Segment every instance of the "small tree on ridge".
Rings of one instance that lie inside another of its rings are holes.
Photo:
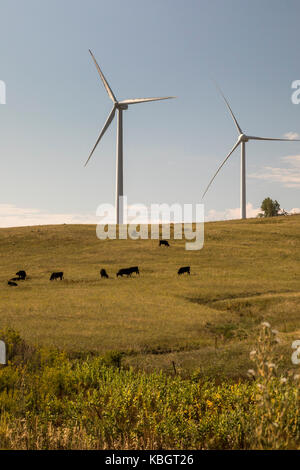
[[[271,217],[278,216],[280,209],[280,205],[277,200],[273,201],[270,197],[264,199],[261,205],[261,209],[263,212],[264,213],[260,215],[263,217]]]

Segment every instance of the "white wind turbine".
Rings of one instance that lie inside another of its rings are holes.
[[[116,156],[117,160],[116,169],[116,224],[123,224],[123,207],[122,203],[123,189],[123,115],[122,117],[123,111],[128,109],[128,105],[146,102],[163,100],[173,98],[172,96],[166,97],[151,98],[131,99],[120,101],[117,100],[101,70],[92,52],[89,50],[108,95],[113,102],[113,108],[108,117],[103,128],[100,133],[95,145],[93,148],[85,165],[86,166],[101,139],[113,120],[115,115],[115,112],[118,111],[117,138],[117,149]]]
[[[241,144],[241,158],[240,181],[240,209],[241,219],[246,219],[246,172],[245,151],[246,143],[250,140],[275,141],[299,141],[299,139],[292,139],[270,138],[251,136],[244,134],[235,117],[231,108],[222,91],[218,88],[228,108],[233,120],[235,124],[239,135],[238,140],[217,170],[216,172],[210,181],[202,197],[203,199],[214,179],[236,148]]]

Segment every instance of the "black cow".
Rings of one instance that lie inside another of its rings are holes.
[[[18,284],[17,283],[10,280],[9,282],[8,280],[8,285],[11,286],[18,286]]]
[[[165,246],[169,247],[170,246],[167,240],[160,240],[159,242],[159,246]]]
[[[17,276],[19,277],[19,280],[25,280],[27,275],[25,271],[23,270],[21,270],[17,272],[16,275]]]
[[[17,281],[21,279],[18,277],[14,277],[9,280],[11,281]]]
[[[123,275],[131,276],[132,273],[131,268],[123,268],[119,270],[116,275],[118,278],[119,276],[123,277]]]
[[[179,268],[178,273],[178,275],[180,275],[184,273],[188,273],[190,276],[190,266],[187,266]]]
[[[100,272],[101,279],[102,278],[107,278],[109,277],[105,269],[101,269]]]
[[[133,266],[135,267],[131,267],[129,268],[131,272],[132,273],[130,274],[135,273],[139,275],[140,274],[138,266]]]
[[[63,278],[63,272],[53,272],[50,277],[50,281],[58,279],[62,280]]]

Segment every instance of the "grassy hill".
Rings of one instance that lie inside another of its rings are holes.
[[[0,229],[0,327],[10,326],[17,330],[28,343],[58,347],[73,352],[104,352],[114,350],[125,352],[124,362],[148,370],[159,368],[172,372],[172,360],[183,375],[198,369],[200,374],[242,376],[248,368],[249,354],[259,324],[265,320],[280,332],[281,345],[285,366],[291,366],[291,341],[300,338],[300,215],[265,219],[205,223],[205,247],[199,251],[185,251],[184,240],[170,240],[170,248],[158,247],[158,240],[97,240],[95,225],[63,225]],[[140,276],[129,278],[115,278],[118,268],[135,265],[140,267]],[[25,269],[29,278],[17,287],[8,287],[7,282],[19,269]],[[64,271],[65,280],[49,282],[51,271]],[[177,276],[178,267],[191,265],[191,275]],[[98,273],[103,266],[111,277],[101,280]]]

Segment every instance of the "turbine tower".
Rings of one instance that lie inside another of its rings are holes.
[[[89,50],[108,95],[113,103],[113,107],[95,144],[84,166],[86,166],[95,150],[98,144],[113,120],[116,112],[118,112],[117,129],[116,174],[116,224],[123,224],[123,211],[122,198],[124,194],[123,189],[123,111],[128,109],[128,105],[153,101],[163,100],[173,98],[172,96],[166,97],[151,98],[131,99],[120,101],[117,100],[90,49]]]
[[[214,175],[210,181],[203,194],[203,199],[214,179],[236,148],[241,144],[241,157],[240,180],[240,211],[241,219],[246,219],[246,143],[251,140],[276,141],[299,141],[299,139],[292,139],[270,138],[251,136],[244,134],[236,119],[230,106],[222,91],[218,88],[228,108],[237,129],[239,135],[237,141],[225,159],[219,167]]]

